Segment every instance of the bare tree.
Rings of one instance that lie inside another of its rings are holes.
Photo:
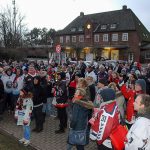
[[[19,13],[18,9],[15,8],[15,10],[7,6],[7,8],[6,9],[2,9],[0,13],[0,38],[1,42],[5,48],[12,48],[21,47],[23,45],[23,41],[24,35],[25,34],[27,30],[26,26],[23,21],[25,17],[20,14],[22,13]]]

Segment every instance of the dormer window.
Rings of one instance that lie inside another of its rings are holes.
[[[101,29],[106,29],[107,27],[107,25],[101,25]]]
[[[71,27],[71,32],[75,32],[76,30],[77,29],[73,27],[72,29]]]
[[[83,27],[79,27],[78,31],[83,31]]]
[[[115,24],[111,24],[110,27],[110,29],[114,29],[118,26]]]

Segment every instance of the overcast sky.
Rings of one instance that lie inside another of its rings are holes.
[[[127,7],[133,10],[133,11],[146,27],[150,32],[150,0],[16,0],[16,5],[19,9],[20,12],[25,16],[25,20],[24,21],[27,25],[29,29],[31,29],[35,27],[38,27],[43,28],[41,27],[53,28],[56,30],[62,29],[66,26],[74,19],[78,16],[79,16],[80,12],[84,12],[85,15],[88,14],[98,13],[108,11],[123,9],[122,8],[123,5],[127,5]],[[12,5],[12,0],[0,0],[0,9],[6,7],[7,5],[10,6]]]

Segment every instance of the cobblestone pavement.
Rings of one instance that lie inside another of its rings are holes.
[[[31,135],[31,146],[32,146],[38,150],[66,150],[67,140],[67,136],[68,132],[66,129],[66,132],[62,134],[55,134],[54,131],[58,129],[58,120],[57,120],[52,117],[46,117],[46,120],[44,124],[44,128],[43,132],[39,133],[36,133],[32,132]],[[17,138],[18,139],[22,138],[22,126],[17,126],[14,120],[13,115],[8,115],[6,112],[4,115],[4,120],[0,122],[0,129],[5,131],[11,135]],[[96,150],[96,146],[95,142],[90,141],[90,144],[85,147],[85,150]],[[31,125],[31,129],[35,128],[34,127],[34,121],[32,121]],[[75,148],[73,148],[73,150],[77,149]]]

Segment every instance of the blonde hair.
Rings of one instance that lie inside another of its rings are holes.
[[[88,85],[87,81],[83,78],[79,78],[78,81],[77,88],[87,88],[88,86]]]

